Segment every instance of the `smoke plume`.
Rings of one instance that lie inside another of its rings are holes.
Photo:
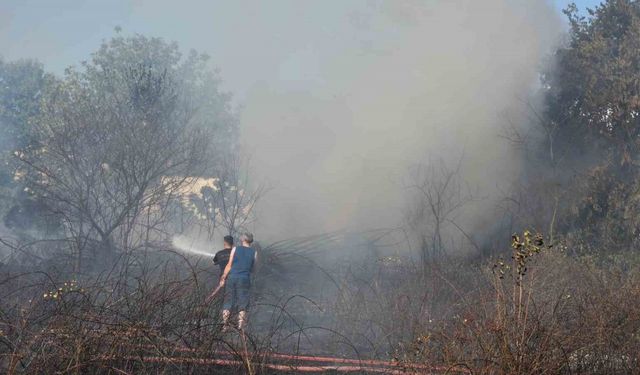
[[[274,239],[344,229],[392,227],[400,226],[407,203],[406,179],[411,166],[439,158],[452,165],[462,158],[463,178],[484,197],[490,197],[520,165],[506,141],[499,137],[507,126],[527,127],[526,102],[536,88],[540,69],[561,32],[560,16],[549,0],[369,0],[304,2],[296,0],[207,2],[199,0],[119,0],[108,6],[93,0],[85,7],[61,3],[60,17],[51,18],[49,9],[32,6],[18,13],[16,4],[8,7],[7,38],[0,37],[6,59],[35,56],[57,71],[86,58],[102,39],[110,37],[116,24],[128,32],[159,36],[212,55],[212,64],[219,67],[224,88],[233,93],[241,109],[243,151],[251,156],[253,182],[267,181],[272,189],[258,204],[260,218],[254,228],[259,239]],[[48,33],[22,31],[41,24],[47,18]],[[469,209],[467,222],[474,223],[480,209]]]
[[[510,146],[501,136],[507,126],[527,127],[527,104],[538,86],[540,69],[560,34],[560,21],[550,3],[544,1],[512,0],[456,1],[365,1],[329,14],[321,11],[324,2],[291,5],[308,24],[298,24],[281,37],[283,43],[295,41],[275,77],[267,77],[249,90],[244,105],[242,120],[242,136],[245,148],[252,156],[252,166],[257,178],[267,180],[272,188],[261,202],[259,227],[264,237],[301,235],[347,228],[355,229],[393,227],[400,225],[408,194],[403,183],[411,166],[437,158],[453,164],[462,157],[463,178],[484,197],[489,197],[520,166]],[[478,213],[469,212],[468,222],[476,221]],[[334,28],[323,28],[323,20]]]

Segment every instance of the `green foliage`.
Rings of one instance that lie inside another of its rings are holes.
[[[73,235],[95,237],[110,243],[113,231],[127,223],[132,223],[141,210],[157,202],[161,198],[152,193],[161,193],[165,187],[162,183],[162,177],[182,174],[185,168],[193,173],[192,169],[201,159],[205,137],[194,128],[188,132],[189,110],[180,105],[180,96],[173,77],[165,70],[130,62],[129,65],[106,66],[99,72],[94,65],[86,65],[85,71],[68,70],[64,80],[45,97],[37,127],[42,143],[41,147],[19,155],[25,175],[38,196],[46,199],[48,206],[62,217]]]
[[[219,74],[209,66],[210,57],[192,50],[186,55],[182,54],[177,43],[173,42],[169,43],[160,38],[135,35],[126,37],[119,34],[103,43],[97,51],[93,53],[90,61],[82,63],[84,78],[99,90],[111,91],[110,90],[128,86],[128,73],[132,67],[146,67],[154,74],[165,73],[172,78],[179,102],[178,106],[188,113],[191,126],[207,129],[216,135],[213,139],[215,152],[212,157],[227,152],[235,147],[237,140],[237,117],[231,106],[231,95],[220,90]]]
[[[607,0],[591,12],[588,18],[580,17],[575,7],[571,7],[566,11],[571,25],[570,43],[556,52],[556,64],[545,76],[545,85],[548,90],[547,104],[549,121],[558,128],[557,144],[565,148],[578,147],[581,151],[600,152],[618,165],[625,166],[635,161],[640,150],[640,3],[636,0]]]
[[[493,273],[497,275],[499,279],[504,279],[505,275],[510,274],[518,285],[521,284],[527,272],[529,262],[533,256],[540,253],[545,247],[543,236],[539,233],[533,234],[526,229],[521,236],[515,232],[512,236],[512,243],[511,241],[513,267],[507,264],[502,260],[497,261],[493,266]]]
[[[565,240],[571,252],[578,254],[592,254],[596,252],[612,252],[637,249],[640,242],[640,181],[635,178],[621,178],[616,169],[609,166],[599,166],[591,169],[584,174],[575,178],[572,183],[573,194],[569,195],[565,203],[565,211],[559,224],[561,231],[565,233]],[[628,175],[634,176],[633,171],[627,171]]]
[[[536,228],[550,227],[548,232],[554,242],[560,238],[572,255],[636,249],[640,235],[640,199],[639,192],[640,164],[640,0],[607,0],[583,17],[574,4],[565,10],[570,26],[569,38],[556,52],[553,66],[549,66],[543,77],[546,104],[543,124],[546,135],[541,149],[550,150],[550,168],[540,168],[538,163],[531,163],[523,195],[531,200],[531,210],[524,216],[526,221],[536,221]],[[530,222],[521,222],[521,226],[530,226]]]
[[[60,221],[77,257],[79,269],[84,247],[90,247],[99,253],[112,254],[115,249],[125,249],[150,241],[152,232],[161,237],[172,211],[170,202],[195,177],[212,176],[219,159],[231,153],[237,142],[237,121],[230,104],[230,96],[221,91],[217,73],[209,67],[207,56],[192,52],[183,57],[176,43],[168,43],[161,39],[137,35],[126,37],[118,35],[102,44],[89,60],[76,67],[69,67],[62,78],[54,80],[39,90],[37,97],[27,97],[28,110],[13,113],[28,123],[29,136],[36,141],[14,153],[18,162],[17,176],[21,176],[29,195],[41,202]],[[15,227],[27,225],[21,214],[24,210],[12,210],[16,217],[5,221]],[[17,77],[30,89],[29,80]]]
[[[40,112],[40,99],[47,86],[53,83],[53,77],[45,72],[41,64],[31,60],[25,60],[14,62],[4,62],[0,59],[0,132],[2,141],[0,148],[5,160],[6,154],[27,147],[35,141],[32,131],[33,122]]]
[[[28,189],[20,178],[15,174],[14,153],[23,152],[36,147],[39,139],[34,129],[35,122],[40,113],[41,100],[48,88],[54,84],[55,78],[44,71],[42,64],[31,60],[24,60],[13,62],[5,62],[0,59],[0,216],[7,227],[24,229],[43,228],[47,225],[42,217],[42,204],[30,194]]]

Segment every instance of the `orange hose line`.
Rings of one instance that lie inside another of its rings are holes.
[[[420,369],[424,370],[447,371],[455,371],[458,373],[469,373],[468,370],[460,368],[453,368],[441,366],[431,366],[415,363],[404,363],[389,361],[376,360],[354,359],[334,357],[303,355],[295,355],[279,353],[267,353],[266,358],[282,359],[297,360],[311,362],[326,362],[374,366],[382,366],[390,368]],[[172,349],[181,352],[185,352],[198,353],[199,351],[195,349],[182,347],[176,347]],[[217,350],[210,351],[208,352],[226,356],[233,355],[234,353],[227,351]],[[154,348],[154,345],[143,345],[146,347]]]
[[[275,370],[286,371],[309,372],[323,372],[327,371],[348,372],[360,372],[365,371],[374,373],[397,374],[416,374],[414,375],[422,374],[427,375],[423,372],[408,372],[400,370],[391,370],[386,368],[358,366],[326,366],[322,365],[310,366],[306,365],[304,366],[282,365],[269,363],[259,364],[259,366]],[[113,356],[102,356],[97,359],[106,361],[113,360],[127,360],[148,362],[155,363],[188,363],[200,365],[238,366],[243,366],[242,361],[221,359],[189,358],[181,357],[169,357],[147,356],[142,357],[132,356],[119,357]]]
[[[434,368],[426,365],[411,363],[401,364],[397,362],[390,361],[355,359],[332,357],[315,356],[305,355],[292,355],[277,353],[269,353],[268,357],[283,359],[288,359],[305,361],[316,362],[331,362],[335,363],[358,364],[393,367],[404,367],[426,369],[430,369]]]
[[[278,370],[290,369],[294,367],[300,371],[313,372],[339,369],[344,372],[361,371],[370,371],[375,372],[407,374],[406,370],[423,370],[415,373],[424,373],[424,371],[450,372],[461,374],[469,374],[470,370],[459,367],[431,366],[415,363],[404,363],[389,361],[359,359],[306,355],[295,355],[280,353],[265,353],[267,358],[286,360],[296,360],[304,362],[326,362],[338,364],[355,365],[357,366],[329,366],[325,365],[307,366],[300,366],[276,364],[264,364],[264,366]],[[225,365],[223,362],[235,363],[242,364],[242,362],[233,360],[184,357],[159,357],[149,356],[150,361],[156,362],[163,358],[167,361],[177,361],[207,364],[200,361],[215,361],[208,364],[216,364]],[[233,352],[220,350],[200,351],[196,349],[179,346],[169,348],[177,352],[203,354],[216,354],[222,356],[233,356]],[[158,346],[147,344],[141,344],[137,345],[123,345],[131,348],[158,349]],[[141,357],[132,356],[128,356],[123,358],[138,360]],[[104,358],[118,359],[118,357],[112,356],[104,356]]]

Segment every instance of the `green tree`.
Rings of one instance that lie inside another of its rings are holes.
[[[636,0],[607,0],[593,10],[589,10],[589,17],[579,15],[576,5],[570,6],[566,11],[570,24],[570,39],[566,46],[558,49],[555,64],[545,77],[545,83],[548,90],[547,103],[548,107],[547,116],[553,129],[557,129],[557,133],[552,142],[556,142],[556,148],[578,150],[582,154],[595,151],[624,169],[637,160],[640,149],[640,2]]]
[[[42,229],[47,226],[47,222],[43,217],[43,203],[30,193],[23,182],[15,172],[14,153],[27,151],[37,145],[38,140],[34,130],[35,121],[40,114],[40,105],[43,94],[55,81],[54,77],[44,71],[42,64],[32,60],[23,60],[12,62],[5,62],[0,59],[0,215],[3,219],[4,224],[11,229],[20,230]]]
[[[93,250],[95,255],[109,259],[118,251],[146,245],[159,237],[167,218],[169,202],[196,177],[210,175],[215,156],[229,153],[235,143],[236,121],[229,104],[229,96],[220,92],[218,76],[208,67],[207,57],[193,52],[183,58],[176,44],[138,35],[127,38],[118,36],[107,42],[77,69],[67,68],[64,78],[47,90],[41,102],[40,114],[35,126],[40,146],[18,154],[24,174],[35,194],[45,200],[48,208],[62,220],[78,260],[78,270],[86,248]]]
[[[563,164],[553,160],[554,171],[540,178],[540,186],[557,185],[560,194],[552,201],[542,194],[539,205],[552,206],[551,223],[556,223],[559,232],[567,242],[571,250],[578,252],[601,252],[637,249],[640,244],[640,157],[640,0],[606,0],[583,17],[573,4],[565,11],[571,27],[567,43],[557,50],[555,61],[544,76],[546,99],[545,128],[550,130],[545,148],[555,150],[555,157],[562,154]],[[530,196],[537,191],[528,184]]]
[[[237,147],[238,126],[237,117],[231,106],[231,95],[220,90],[221,81],[217,72],[209,66],[210,57],[192,50],[184,56],[176,42],[169,43],[160,38],[137,35],[127,37],[119,35],[103,43],[93,55],[90,61],[82,63],[85,79],[101,89],[126,86],[128,77],[127,73],[131,67],[144,66],[156,74],[165,72],[172,78],[181,106],[185,111],[189,111],[190,125],[210,130],[216,136],[212,139],[214,152],[210,157],[215,158]]]
[[[40,99],[46,87],[53,82],[53,76],[44,72],[42,64],[31,60],[24,60],[13,62],[5,62],[0,59],[0,130],[2,138],[1,149],[4,157],[16,150],[25,148],[34,142],[32,129],[33,123],[40,110]]]

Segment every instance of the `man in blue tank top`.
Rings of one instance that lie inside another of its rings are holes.
[[[223,330],[227,329],[232,309],[237,309],[238,313],[238,329],[242,331],[246,325],[249,299],[250,280],[254,265],[257,259],[257,253],[251,246],[253,239],[253,235],[247,232],[242,234],[240,238],[242,245],[233,248],[231,252],[229,261],[221,278],[220,286],[225,286],[225,291],[222,316],[223,320]]]

